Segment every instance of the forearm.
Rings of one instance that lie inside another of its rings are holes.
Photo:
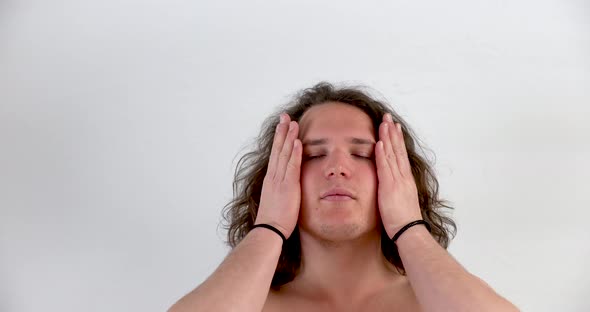
[[[484,282],[464,269],[448,252],[437,243],[424,226],[417,225],[410,228],[403,233],[397,241],[398,250],[409,280],[420,304],[424,311],[518,311],[518,309],[505,299],[500,296]]]
[[[212,275],[194,290],[182,298],[170,308],[168,312],[213,311],[261,311],[264,305],[277,264],[281,252],[282,240],[278,235],[266,229],[257,228],[248,233],[239,245],[235,247]]]

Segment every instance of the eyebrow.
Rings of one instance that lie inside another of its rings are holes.
[[[320,138],[322,139],[306,140],[302,142],[302,147],[311,146],[315,146],[324,145],[331,141],[330,140],[325,138]],[[347,142],[357,145],[368,145],[372,146],[376,143],[372,140],[369,140],[360,138],[350,137],[351,138],[347,138]]]

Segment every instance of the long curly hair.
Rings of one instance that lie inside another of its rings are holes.
[[[418,153],[418,148],[424,152],[424,147],[419,144],[417,137],[405,121],[388,105],[372,97],[360,87],[338,87],[326,82],[321,82],[312,87],[300,91],[291,102],[281,107],[264,121],[259,135],[256,139],[254,148],[241,157],[236,167],[233,185],[233,199],[223,209],[224,226],[227,231],[227,244],[232,248],[238,245],[252,228],[256,219],[264,179],[268,165],[276,127],[281,113],[288,113],[291,119],[298,122],[309,107],[329,102],[338,102],[354,106],[365,112],[372,120],[377,139],[379,126],[385,113],[390,113],[394,122],[401,124],[412,173],[416,182],[420,207],[423,219],[431,225],[431,235],[445,250],[456,233],[456,223],[442,212],[442,208],[453,209],[447,202],[439,197],[438,190],[439,186],[430,162],[423,156]],[[284,245],[270,287],[277,289],[294,279],[299,270],[301,262],[301,249],[298,227],[294,231]],[[382,226],[381,250],[386,259],[393,264],[400,274],[405,274],[405,270],[396,246],[390,239]]]

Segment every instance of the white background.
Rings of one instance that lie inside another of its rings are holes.
[[[227,251],[222,241],[226,233],[218,227],[222,207],[230,200],[233,170],[239,156],[258,133],[262,120],[299,90],[322,80],[368,85],[393,105],[434,153],[442,197],[452,201],[459,234],[448,249],[470,271],[479,276],[524,311],[589,311],[590,275],[589,185],[590,165],[590,3],[581,0],[527,1],[316,1],[185,1],[175,0],[31,1],[3,0],[0,7],[0,311],[162,311],[201,282],[219,265]]]

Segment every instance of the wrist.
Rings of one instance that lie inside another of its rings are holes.
[[[407,244],[411,244],[417,240],[415,239],[422,239],[425,237],[432,237],[429,231],[424,224],[418,224],[405,230],[397,239],[395,243],[398,248],[402,248],[403,245]]]
[[[256,219],[253,226],[255,227],[260,225],[263,224],[268,225],[272,227],[279,232],[287,239],[290,235],[292,233],[293,229],[289,230],[280,224],[276,222],[271,221],[266,218],[259,218],[261,217],[257,218]]]
[[[272,244],[274,244],[278,242],[282,247],[283,243],[283,238],[278,235],[278,234],[273,232],[273,231],[266,228],[260,227],[256,227],[252,229],[251,229],[249,233],[250,234],[252,234],[253,238],[258,241],[272,242]]]
[[[427,221],[424,220],[420,218],[413,221],[407,223],[402,227],[398,230],[399,229],[395,228],[395,234],[389,239],[394,243],[396,243],[400,236],[404,234],[407,230],[413,227],[421,225],[424,225],[428,232],[431,232],[431,228]]]
[[[405,221],[401,222],[398,223],[394,225],[390,225],[386,227],[385,226],[385,230],[389,238],[389,239],[393,239],[396,234],[400,231],[404,232],[408,230],[404,230],[402,229],[411,223],[417,221],[423,221],[423,217],[417,217],[415,218],[409,219]],[[415,227],[420,225],[415,225],[411,227]]]

